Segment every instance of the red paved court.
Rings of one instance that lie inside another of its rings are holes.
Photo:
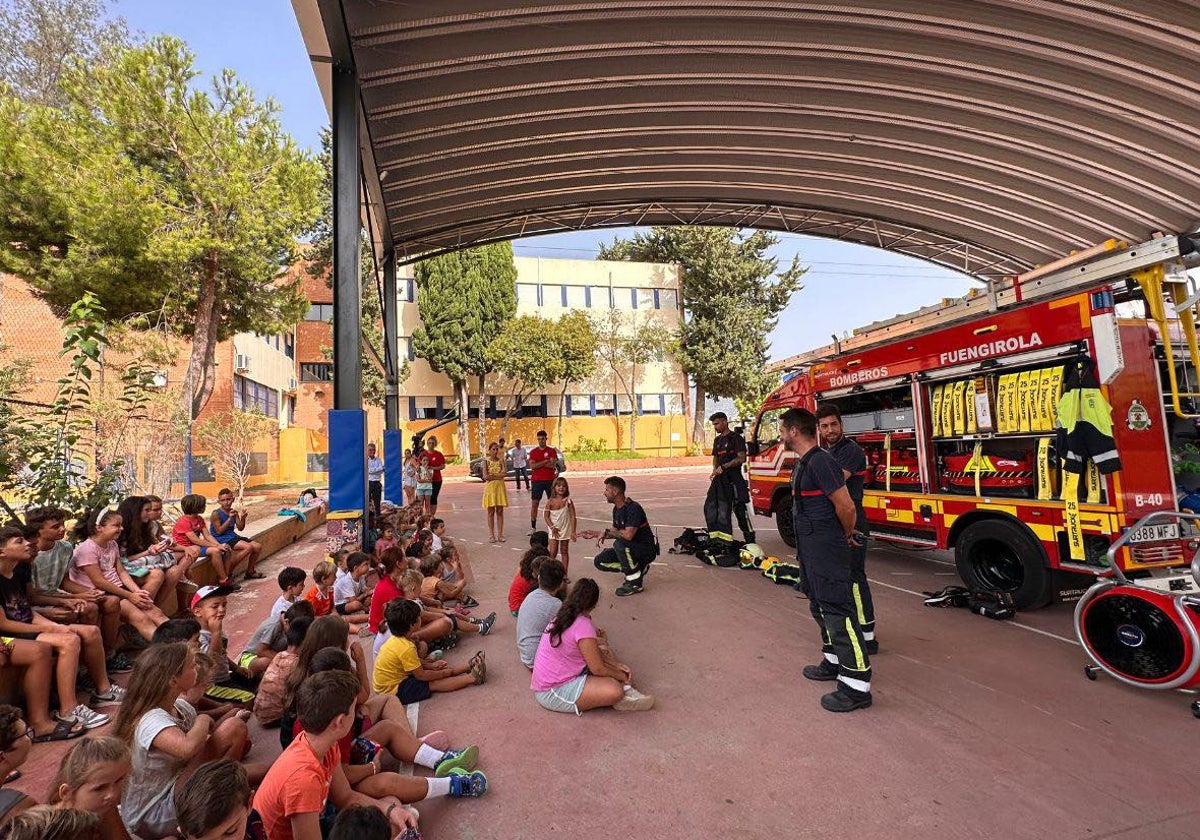
[[[580,718],[543,711],[530,696],[527,673],[517,657],[504,597],[528,529],[528,493],[510,493],[508,544],[489,547],[478,482],[448,484],[442,494],[450,535],[466,542],[477,576],[476,597],[502,615],[492,636],[478,641],[489,657],[489,683],[420,704],[419,733],[445,728],[458,743],[477,742],[492,789],[482,801],[441,800],[420,805],[424,835],[430,839],[675,837],[1108,838],[1165,840],[1200,836],[1189,746],[1200,740],[1200,722],[1190,716],[1187,696],[1132,690],[1104,678],[1093,684],[1082,677],[1083,654],[1072,638],[1070,606],[1060,605],[1007,622],[922,606],[917,593],[956,581],[947,555],[875,547],[870,560],[882,649],[875,661],[875,705],[841,717],[820,710],[817,699],[828,686],[802,680],[799,668],[818,659],[816,633],[802,598],[750,571],[703,567],[689,557],[664,555],[641,594],[624,600],[611,596],[617,577],[600,574],[605,594],[595,616],[643,689],[659,699],[651,713],[590,712]],[[627,474],[630,496],[643,503],[665,546],[685,526],[698,524],[706,476],[693,472]],[[236,651],[275,596],[269,579],[230,601]],[[569,475],[580,515],[598,524],[609,516],[597,476]],[[315,535],[264,564],[269,574],[285,563],[312,567],[323,551]],[[56,753],[39,747],[19,788],[43,795]],[[574,546],[573,577],[589,574],[591,547],[582,541]],[[767,520],[757,519],[761,543],[770,553],[786,550]],[[258,733],[251,760],[266,760],[276,744],[274,732]],[[466,658],[475,648],[461,645],[456,657]]]

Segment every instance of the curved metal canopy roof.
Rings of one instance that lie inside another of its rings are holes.
[[[711,0],[477,1],[292,0],[319,78],[327,78],[329,61],[353,62],[361,79],[367,186],[373,210],[402,260],[489,241],[584,228],[690,223],[754,227],[834,237],[895,250],[981,276],[1013,274],[1112,236],[1140,242],[1153,230],[1193,230],[1200,213],[1200,5],[1158,0],[859,0],[847,3]]]

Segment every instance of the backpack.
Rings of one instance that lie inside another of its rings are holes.
[[[727,542],[722,540],[711,540],[706,545],[695,552],[696,558],[709,565],[725,568],[738,566],[741,558],[740,544]]]
[[[680,536],[675,539],[668,553],[677,554],[693,554],[709,544],[710,540],[707,529],[700,529],[686,528]]]

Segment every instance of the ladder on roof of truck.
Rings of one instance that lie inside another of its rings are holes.
[[[1200,347],[1196,327],[1200,294],[1196,282],[1187,275],[1183,259],[1200,257],[1200,236],[1196,233],[1185,236],[1170,236],[1154,239],[1134,247],[1113,239],[1021,275],[990,282],[988,290],[876,323],[855,331],[853,336],[773,364],[771,371],[804,369],[848,353],[858,352],[912,333],[928,331],[1025,304],[1037,300],[1122,284],[1128,279],[1139,283],[1151,316],[1160,329],[1167,358],[1173,409],[1180,418],[1200,415],[1183,410],[1182,399],[1188,399],[1200,406],[1200,392],[1181,391],[1175,368],[1170,325],[1179,326],[1192,366],[1200,371]]]

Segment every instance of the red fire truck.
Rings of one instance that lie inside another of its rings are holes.
[[[913,546],[953,550],[959,575],[974,588],[1010,591],[1019,607],[1030,608],[1083,589],[1085,575],[1103,574],[1108,545],[1148,512],[1176,509],[1168,423],[1187,416],[1192,399],[1178,371],[1193,369],[1198,357],[1192,310],[1198,296],[1190,287],[1183,260],[1195,254],[1194,241],[1170,236],[1132,248],[1113,241],[1021,277],[997,281],[988,291],[873,325],[840,342],[780,363],[791,375],[763,404],[751,435],[749,469],[752,504],[757,515],[775,516],[782,539],[794,547],[788,482],[794,458],[778,442],[778,418],[787,408],[833,403],[840,409],[845,430],[865,450],[870,465],[864,503],[873,538]],[[1124,469],[1105,477],[1092,467],[1069,499],[1052,446],[1063,366],[1085,355],[1094,361],[1113,418],[1113,437]],[[1117,557],[1126,573],[1152,575],[1189,561],[1200,544],[1173,523],[1140,528]],[[1151,318],[1120,318],[1115,304],[1129,298],[1143,298]],[[1185,339],[1189,358],[1179,359],[1172,344]]]

